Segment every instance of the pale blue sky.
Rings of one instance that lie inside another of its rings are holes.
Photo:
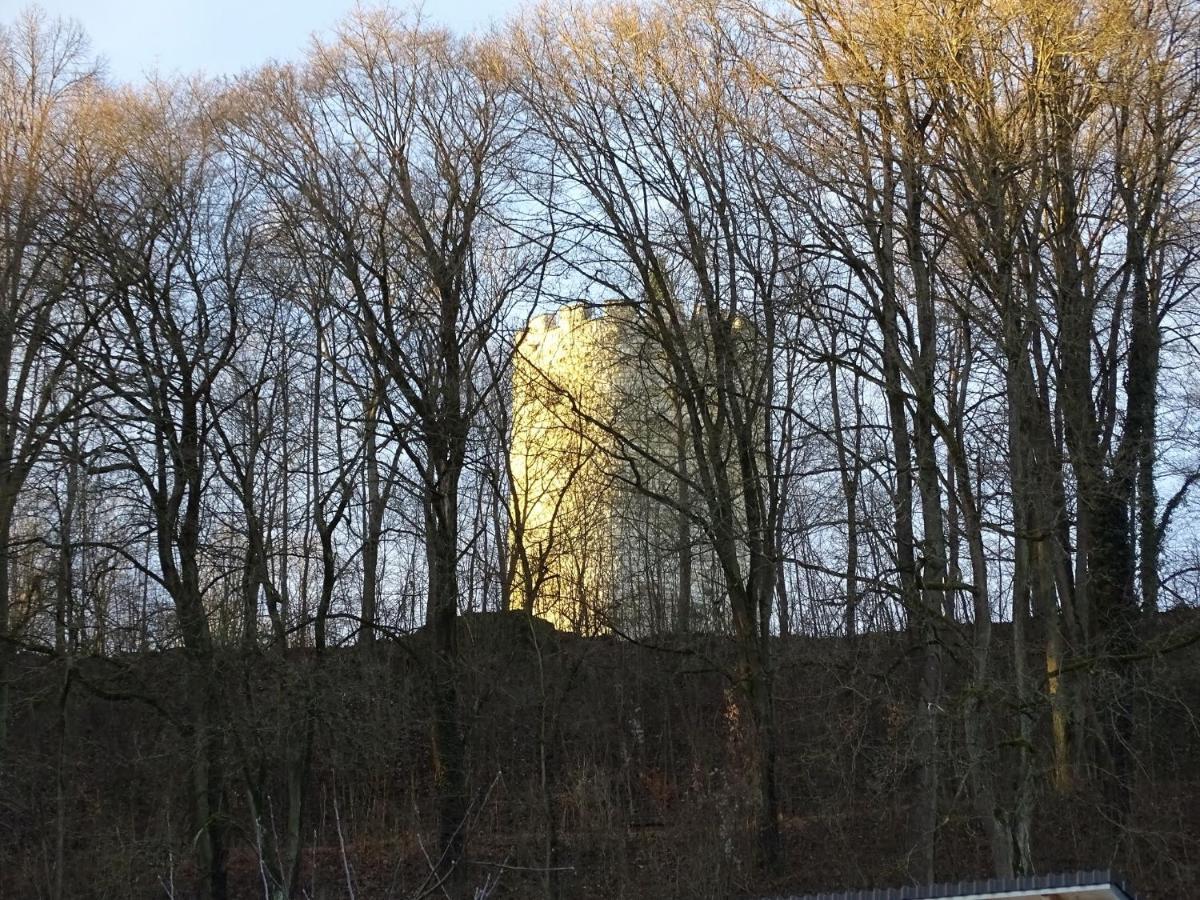
[[[326,31],[355,6],[355,0],[39,0],[36,4],[52,15],[74,18],[81,23],[91,39],[93,52],[107,59],[109,73],[118,80],[136,81],[146,72],[156,68],[164,73],[200,71],[213,75],[234,74],[269,59],[281,60],[294,59],[304,50],[312,33]],[[426,18],[462,33],[487,27],[492,21],[500,21],[521,5],[521,0],[425,0],[423,11]],[[0,0],[0,20],[8,21],[27,4],[25,0]]]

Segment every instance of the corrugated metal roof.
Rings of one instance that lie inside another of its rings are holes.
[[[1107,869],[1064,873],[936,884],[927,886],[864,890],[789,896],[777,900],[937,900],[1001,898],[1008,896],[1015,898],[1047,891],[1062,892],[1081,898],[1093,896],[1110,898],[1114,900],[1137,900],[1119,877]],[[1091,895],[1085,893],[1089,890],[1107,892]]]

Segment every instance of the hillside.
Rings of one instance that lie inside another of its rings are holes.
[[[901,884],[911,881],[909,808],[916,786],[910,735],[918,672],[906,635],[777,641],[775,684],[785,863],[775,875],[755,873],[741,761],[741,724],[730,698],[731,643],[717,637],[661,637],[641,645],[613,638],[579,638],[555,632],[546,624],[513,613],[462,619],[468,777],[472,799],[467,842],[471,881],[494,897],[707,897]],[[228,828],[231,897],[263,896],[251,802],[259,804],[263,831],[280,835],[289,760],[308,703],[315,723],[305,840],[298,884],[308,897],[417,897],[427,891],[435,821],[429,751],[429,699],[421,661],[427,639],[419,634],[367,649],[222,655],[221,749],[228,775],[221,813]],[[0,897],[46,896],[61,815],[66,896],[84,898],[190,896],[192,880],[186,787],[195,763],[181,721],[189,663],[182,651],[75,661],[65,698],[63,664],[22,656],[14,703],[13,760],[0,821]],[[1144,900],[1190,897],[1200,890],[1200,735],[1200,646],[1137,663],[1131,681],[1155,687],[1132,691],[1134,781],[1126,820],[1111,821],[1103,799],[1084,787],[1061,794],[1039,785],[1032,847],[1039,871],[1110,865],[1123,870]],[[987,874],[989,854],[966,797],[961,726],[956,724],[963,685],[951,678],[941,751],[945,774],[936,863],[940,880]],[[1184,635],[1195,623],[1163,620],[1145,640]],[[1006,736],[995,735],[996,765],[1003,766]],[[998,657],[1009,648],[1007,633],[998,625]]]

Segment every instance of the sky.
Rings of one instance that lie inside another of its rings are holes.
[[[325,32],[355,7],[355,0],[37,0],[36,5],[52,15],[76,19],[90,37],[93,53],[106,59],[108,73],[118,81],[136,81],[153,69],[165,74],[202,71],[210,75],[232,75],[271,59],[280,61],[298,58],[314,32]],[[520,0],[425,0],[424,17],[462,33],[485,28],[494,21],[501,21],[520,6]],[[0,0],[0,21],[10,21],[26,3],[22,0]]]

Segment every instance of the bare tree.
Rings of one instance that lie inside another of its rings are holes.
[[[2,761],[8,720],[8,664],[17,638],[10,630],[12,531],[14,514],[24,483],[63,424],[79,411],[81,382],[72,376],[72,357],[89,332],[89,309],[83,298],[83,277],[69,241],[81,224],[72,199],[76,173],[71,146],[72,117],[94,77],[82,33],[75,27],[30,9],[9,26],[0,27],[0,335],[0,645],[0,757]]]
[[[434,649],[428,662],[434,697],[432,748],[439,800],[439,876],[460,878],[469,804],[458,688],[457,612],[459,601],[460,516],[459,495],[471,426],[495,384],[476,378],[508,297],[526,273],[512,266],[492,214],[504,199],[503,158],[512,139],[511,112],[487,46],[464,43],[390,14],[363,12],[346,22],[333,42],[317,46],[304,69],[266,73],[259,84],[267,101],[247,117],[245,150],[255,155],[278,203],[293,211],[289,220],[307,231],[308,246],[335,268],[337,294],[349,300],[341,308],[361,335],[364,356],[376,370],[369,387],[369,440],[386,421],[390,440],[405,454],[417,473],[428,581],[426,620]],[[368,529],[368,543],[378,539],[375,525]]]
[[[189,781],[204,896],[218,898],[226,896],[226,778],[222,732],[223,692],[215,661],[215,642],[203,579],[207,492],[214,473],[209,451],[214,425],[225,412],[215,405],[216,384],[231,364],[242,337],[242,313],[255,246],[255,229],[246,205],[250,183],[220,148],[208,118],[213,96],[204,85],[156,85],[140,96],[124,96],[111,127],[130,137],[114,170],[97,186],[88,218],[91,260],[113,302],[88,362],[103,391],[93,410],[107,431],[104,454],[95,469],[128,476],[132,501],[144,509],[156,551],[149,565],[125,551],[127,557],[168,594],[175,609],[179,640],[190,656],[185,722],[196,754]]]
[[[580,274],[604,291],[613,316],[628,323],[624,343],[636,375],[614,401],[658,422],[647,427],[616,419],[601,423],[614,443],[623,481],[686,520],[678,538],[680,550],[690,554],[688,530],[694,526],[717,559],[737,638],[738,662],[733,678],[748,728],[746,752],[760,860],[772,866],[779,856],[779,826],[770,637],[781,568],[780,536],[789,472],[779,441],[786,441],[793,412],[770,358],[790,320],[803,309],[803,282],[787,243],[777,198],[756,148],[762,98],[738,64],[749,36],[717,11],[664,4],[650,8],[577,9],[527,22],[513,37],[521,91],[541,142],[539,178],[561,188],[541,198]],[[638,396],[674,397],[662,411]]]

